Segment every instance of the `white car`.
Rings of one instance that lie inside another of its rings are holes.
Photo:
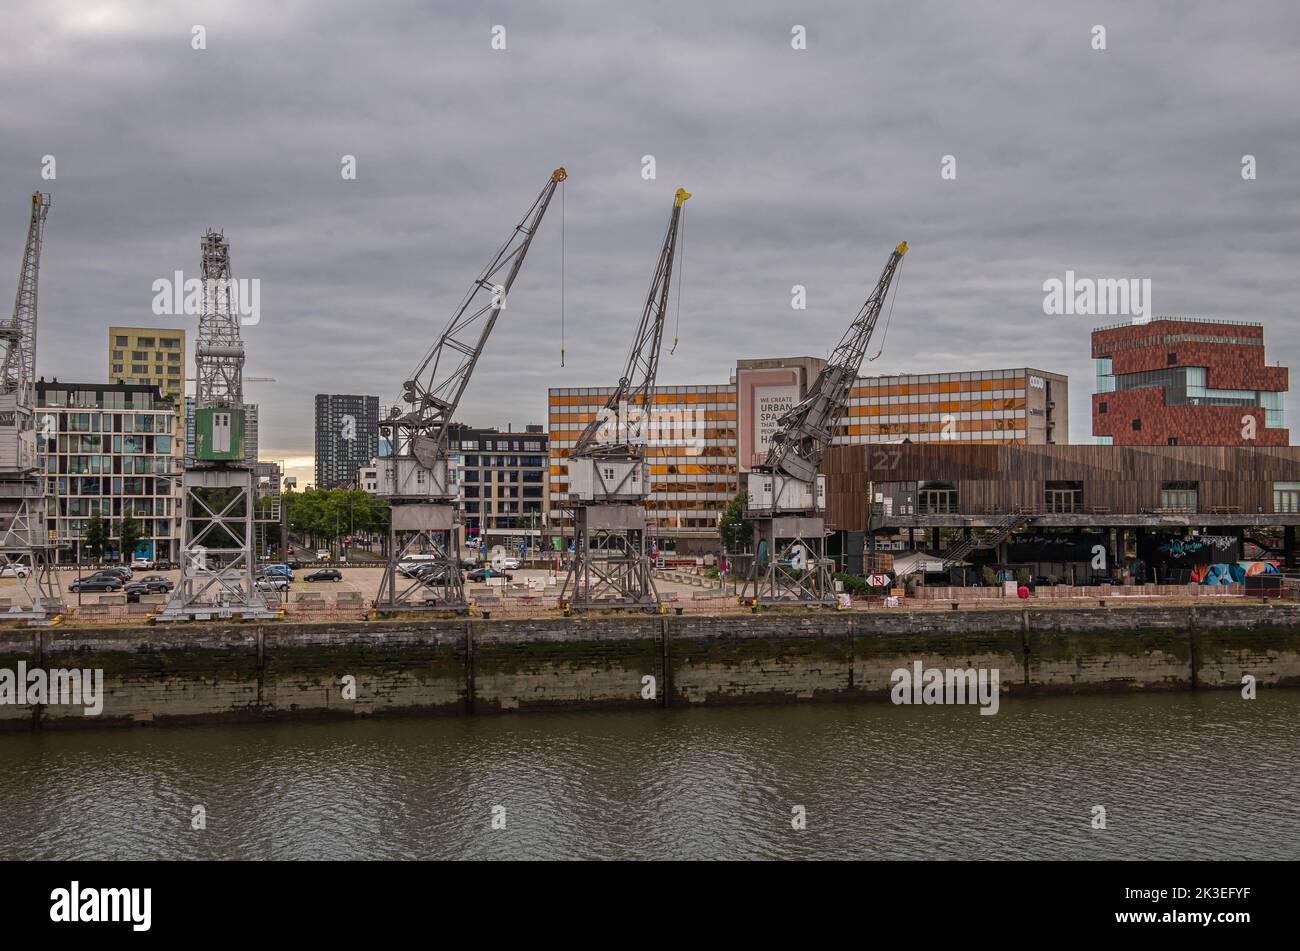
[[[518,558],[510,557],[502,559],[501,568],[508,571],[519,570],[522,566],[521,562]]]
[[[318,561],[326,561],[330,560],[330,552],[327,550],[317,550],[315,554]]]
[[[28,566],[23,564],[7,564],[0,567],[0,577],[7,577],[26,578],[30,575],[30,570]]]
[[[280,576],[266,575],[256,580],[255,585],[258,590],[267,591],[288,592],[290,585],[290,580],[286,577]]]

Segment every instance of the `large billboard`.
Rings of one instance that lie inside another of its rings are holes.
[[[802,396],[802,370],[798,366],[756,369],[741,369],[737,371],[738,459],[740,471],[747,471],[764,461],[780,416],[795,405]]]

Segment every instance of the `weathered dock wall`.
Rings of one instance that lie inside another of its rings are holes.
[[[19,668],[103,670],[103,712],[87,717],[81,707],[0,702],[0,730],[331,716],[498,712],[529,709],[888,699],[892,672],[920,660],[925,667],[998,668],[1004,697],[1068,693],[1240,688],[1244,674],[1253,676],[1261,688],[1300,686],[1300,604],[1263,605],[919,612],[768,613],[724,616],[641,616],[512,620],[467,619],[307,624],[206,624],[185,626],[21,629],[0,630],[0,672]]]

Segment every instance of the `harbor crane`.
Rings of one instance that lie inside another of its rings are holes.
[[[390,501],[391,514],[387,566],[373,607],[382,614],[427,609],[465,613],[468,609],[460,573],[458,490],[450,478],[448,454],[449,430],[463,394],[499,316],[557,187],[568,177],[563,167],[556,169],[512,233],[472,285],[440,337],[404,384],[401,401],[380,424],[380,439],[387,442],[388,455],[378,460],[378,496]],[[418,568],[409,558],[420,554]]]
[[[254,543],[255,499],[253,460],[244,459],[245,409],[243,391],[245,354],[235,300],[229,242],[222,232],[209,229],[200,240],[203,301],[195,350],[196,375],[194,464],[182,473],[180,578],[164,610],[154,618],[161,621],[203,620],[213,618],[265,619],[279,615],[256,584]]]
[[[763,605],[836,606],[831,561],[825,557],[825,481],[817,472],[843,414],[891,284],[908,246],[904,241],[891,252],[877,284],[804,397],[778,419],[764,463],[749,473],[747,483],[747,511],[753,523],[754,563],[741,600]]]
[[[15,576],[23,590],[23,602],[4,614],[6,618],[25,619],[34,624],[46,624],[63,609],[56,573],[53,569],[54,547],[47,525],[46,478],[40,470],[37,443],[35,377],[39,274],[44,228],[51,202],[50,195],[35,191],[31,200],[29,226],[18,282],[12,318],[0,322],[0,445],[0,575]],[[53,439],[53,428],[43,424],[39,439]]]
[[[646,501],[650,488],[646,451],[653,422],[655,385],[683,206],[692,195],[680,187],[675,193],[671,215],[633,345],[619,383],[601,409],[583,431],[568,455],[569,507],[573,513],[574,554],[561,594],[561,604],[568,610],[611,609],[658,610],[658,594],[651,575],[651,564],[646,548]]]

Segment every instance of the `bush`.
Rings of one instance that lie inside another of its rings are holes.
[[[982,578],[985,584],[990,587],[996,587],[998,584],[997,574],[991,566],[984,566],[981,572]]]
[[[857,575],[840,572],[836,572],[833,578],[841,583],[843,592],[852,596],[860,596],[866,594],[869,589],[865,578]]]
[[[1032,578],[1029,568],[1023,567],[1016,570],[1015,575],[1016,581],[1021,585],[1027,586]]]
[[[706,578],[715,579],[719,578],[719,569],[715,567],[711,567],[705,570],[704,575]]]

